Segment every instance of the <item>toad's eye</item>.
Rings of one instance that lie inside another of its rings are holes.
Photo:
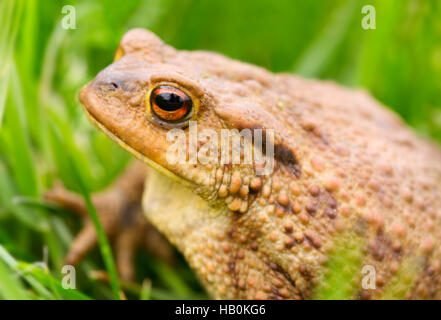
[[[171,122],[175,122],[186,119],[190,112],[192,108],[192,102],[190,97],[186,93],[179,89],[171,86],[166,85],[162,85],[155,88],[151,93],[150,97],[150,101],[151,109],[156,116],[165,121]]]

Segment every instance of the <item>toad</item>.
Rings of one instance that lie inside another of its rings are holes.
[[[332,82],[311,80],[288,74],[274,74],[262,68],[234,60],[213,52],[176,50],[147,30],[135,29],[124,34],[113,62],[80,91],[80,99],[89,120],[99,129],[138,159],[109,189],[94,196],[93,200],[109,233],[118,233],[117,250],[119,271],[129,278],[134,271],[123,262],[130,260],[139,237],[166,258],[171,255],[162,234],[182,253],[212,298],[241,299],[305,299],[314,297],[314,292],[333,270],[329,267],[340,247],[357,240],[362,252],[360,269],[351,284],[354,298],[374,298],[389,297],[415,299],[441,299],[441,184],[441,152],[435,144],[419,137],[395,114],[363,91],[345,88]],[[94,231],[90,224],[74,241],[68,258],[76,263],[95,242]],[[86,208],[78,196],[60,189],[48,193],[47,198],[84,213]],[[227,158],[234,150],[220,150],[222,145],[213,142],[221,139],[223,129],[238,138],[243,149],[239,154],[239,162]],[[361,266],[370,266],[375,272],[375,289],[363,287]],[[200,132],[207,129],[214,135],[198,141],[191,151],[192,124]],[[176,141],[170,138],[171,131],[179,137],[186,148],[182,161],[176,161]],[[207,161],[188,161],[192,152],[213,152],[216,156]],[[257,155],[274,161],[271,170],[262,174]],[[259,131],[264,136],[271,131],[273,140],[257,144],[254,134]],[[250,161],[244,161],[246,150],[254,151]],[[131,222],[117,218],[132,212]],[[251,137],[241,134],[244,129],[252,133]],[[222,151],[228,160],[220,162]]]

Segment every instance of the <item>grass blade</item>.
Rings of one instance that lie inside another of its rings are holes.
[[[17,268],[25,275],[30,275],[47,288],[51,289],[53,292],[55,294],[61,298],[71,300],[91,300],[91,298],[79,291],[75,289],[64,289],[61,283],[61,281],[55,278],[46,271],[41,268],[29,263],[22,262],[18,262]]]
[[[72,172],[76,179],[79,186],[80,191],[85,201],[88,211],[90,217],[94,225],[95,229],[97,233],[98,243],[101,254],[104,261],[105,266],[110,278],[110,284],[112,289],[113,297],[119,300],[120,298],[120,288],[115,264],[111,248],[106,234],[105,233],[100,221],[96,210],[91,200],[89,193],[85,184],[82,179],[82,178],[75,163],[71,161]]]
[[[150,279],[145,279],[142,284],[140,295],[140,300],[149,300],[151,299],[152,283]]]
[[[52,213],[59,213],[64,211],[62,207],[43,201],[39,199],[36,199],[24,196],[17,196],[12,198],[12,202],[13,204],[22,205],[31,208],[42,209]]]
[[[8,268],[4,262],[0,260],[0,296],[8,300],[26,300],[30,298],[25,289],[22,284],[12,273]]]
[[[22,223],[31,229],[40,232],[44,232],[48,230],[49,226],[46,220],[39,215],[36,210],[28,209],[23,207],[18,204],[11,201],[16,194],[11,177],[9,175],[4,165],[0,161],[0,206],[2,207],[7,211],[11,213]]]
[[[7,148],[4,155],[10,165],[17,187],[22,194],[35,197],[38,193],[37,177],[34,158],[32,152],[26,116],[24,109],[23,94],[17,70],[13,64],[11,72],[11,81],[10,90],[11,96],[7,99],[8,105],[7,113],[8,118],[5,121],[4,129],[1,133],[0,137],[4,140],[4,144],[1,148]]]
[[[157,263],[153,264],[153,266],[158,275],[164,283],[178,295],[183,296],[192,296],[192,291],[186,283],[182,279],[182,278],[177,275],[175,271],[166,264],[162,262],[158,261]]]
[[[1,28],[0,35],[0,61],[2,61],[2,67],[0,70],[0,128],[2,123],[8,89],[9,74],[11,69],[12,61],[12,54],[15,43],[16,37],[20,24],[22,14],[23,4],[22,0],[16,1],[4,1],[0,2],[0,21],[4,22]]]
[[[18,268],[18,263],[7,251],[1,244],[0,247],[0,259],[8,266],[17,273],[22,275],[23,279],[38,293],[41,298],[46,299],[52,300],[55,298],[50,291],[49,291],[38,281],[34,277],[30,275],[22,274]]]
[[[335,51],[343,40],[350,24],[357,3],[356,1],[348,0],[341,7],[336,9],[329,21],[324,27],[321,33],[316,40],[312,42],[310,46],[299,59],[299,61],[294,68],[295,73],[308,77],[319,76],[329,61]]]

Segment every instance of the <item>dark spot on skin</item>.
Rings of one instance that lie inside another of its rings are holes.
[[[365,300],[369,300],[371,299],[371,295],[369,291],[365,290],[361,290],[360,294],[359,295],[360,299]]]
[[[228,269],[229,273],[233,275],[234,273],[235,275],[235,262],[234,258],[230,258],[232,259],[228,262]]]
[[[233,212],[232,218],[233,222],[240,220],[243,216],[244,215],[238,212]]]
[[[308,267],[306,266],[308,265],[303,264],[299,266],[299,271],[305,278],[309,278],[311,277],[311,273]]]
[[[271,262],[270,261],[269,266],[273,271],[277,271],[278,265],[275,263]]]
[[[260,194],[261,190],[261,189],[256,190],[251,188],[249,190],[249,195],[252,201],[253,200],[254,200],[255,197]]]
[[[356,234],[363,236],[366,232],[367,226],[367,222],[364,218],[360,217],[358,217],[355,222],[353,227]]]
[[[397,255],[393,250],[392,245],[392,241],[389,236],[380,229],[379,229],[375,238],[370,244],[369,248],[375,260],[380,261],[384,260],[387,255],[389,259],[393,256],[397,257]]]
[[[314,248],[319,249],[321,247],[321,243],[320,240],[317,235],[313,234],[315,233],[310,232],[306,231],[308,232],[305,232],[305,237],[308,241]]]
[[[290,237],[286,238],[286,239],[284,243],[286,248],[289,249],[294,246],[295,242],[295,240]]]
[[[320,194],[319,199],[319,203],[324,203],[324,210],[323,215],[333,219],[337,217],[337,211],[338,203],[334,196],[329,192],[325,190],[323,190]]]
[[[435,268],[428,263],[429,262],[425,261],[425,270],[426,274],[430,277],[434,276],[436,272]]]
[[[299,164],[293,152],[286,146],[282,144],[276,144],[274,147],[274,153],[275,159],[282,163],[283,164],[298,178],[300,177],[301,173],[301,169]]]
[[[384,259],[385,253],[382,248],[383,247],[379,246],[375,243],[372,247],[372,254],[375,260],[380,261],[382,261]]]
[[[337,208],[338,203],[337,202],[334,197],[330,194],[329,195],[328,202],[328,206],[333,209]]]
[[[425,299],[436,299],[437,291],[436,287],[437,288],[439,288],[441,284],[441,278],[437,274],[437,268],[430,264],[427,258],[426,258],[424,262],[424,268],[421,273],[418,282],[425,287],[426,291],[426,295]]]
[[[230,239],[234,237],[235,232],[234,228],[229,228],[226,232],[227,235]]]
[[[278,209],[280,209],[284,212],[292,212],[291,208],[291,204],[289,203],[285,206],[281,204],[277,201],[275,203]]]
[[[337,216],[337,212],[336,210],[331,208],[327,208],[324,213],[325,215],[331,219],[335,219]]]
[[[231,276],[233,283],[236,288],[241,289],[239,285],[238,275],[236,271],[236,262],[237,260],[235,256],[232,256],[228,262],[227,261],[227,265],[228,271]]]
[[[301,168],[299,163],[293,151],[286,146],[285,144],[276,142],[274,146],[274,158],[281,163],[287,167],[298,179],[301,175]],[[253,137],[254,135],[254,130],[258,129],[262,129],[262,152],[266,155],[267,146],[266,143],[266,133],[265,129],[261,126],[256,126],[250,127],[240,126],[239,130],[245,129],[249,129],[253,131]],[[259,145],[255,147],[260,147]]]
[[[233,278],[233,283],[236,288],[240,289],[239,285],[239,281],[237,277],[236,268],[236,259],[233,257],[231,257],[231,258],[227,265],[228,267],[228,272],[230,273],[232,280]]]
[[[310,202],[305,206],[306,210],[310,215],[314,216],[317,210],[317,204],[313,203],[314,202]]]
[[[274,271],[281,274],[291,285],[294,289],[296,287],[295,284],[295,283],[288,273],[278,264],[271,262],[270,264],[269,262],[269,267]]]

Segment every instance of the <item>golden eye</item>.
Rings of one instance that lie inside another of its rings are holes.
[[[183,120],[185,120],[190,113],[193,106],[191,98],[187,94],[181,90],[177,88],[167,85],[161,85],[152,90],[150,97],[150,104],[152,112],[160,119],[169,122],[177,122]]]

